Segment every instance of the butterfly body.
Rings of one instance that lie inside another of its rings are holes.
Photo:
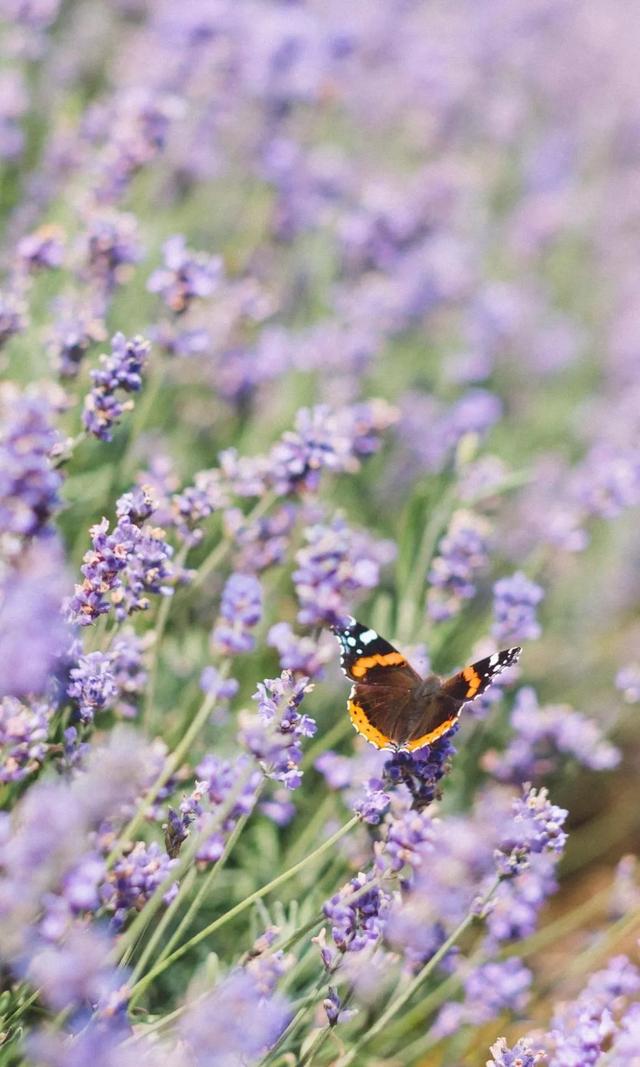
[[[413,751],[435,742],[454,728],[464,704],[484,692],[498,673],[516,662],[522,649],[514,648],[502,651],[466,667],[448,680],[431,673],[423,680],[402,654],[370,628],[365,627],[354,619],[349,619],[344,627],[333,628],[342,650],[341,662],[344,673],[354,682],[348,700],[348,711],[354,728],[376,747]]]

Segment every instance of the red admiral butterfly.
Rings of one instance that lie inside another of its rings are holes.
[[[351,619],[345,627],[331,627],[342,648],[341,665],[344,672],[355,683],[349,695],[348,710],[354,728],[376,747],[413,751],[431,744],[451,731],[457,721],[464,704],[484,692],[502,670],[516,663],[521,653],[520,646],[497,652],[468,666],[445,681],[433,673],[423,679],[411,666],[403,655],[374,631]]]

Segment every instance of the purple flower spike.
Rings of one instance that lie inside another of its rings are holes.
[[[379,584],[381,568],[393,559],[395,548],[390,542],[375,541],[366,533],[352,529],[339,515],[327,524],[316,524],[305,531],[307,544],[296,553],[297,568],[294,572],[293,578],[300,607],[297,620],[304,625],[341,625],[349,612],[348,608],[357,592],[375,587]]]
[[[535,1051],[527,1038],[519,1039],[511,1049],[507,1045],[506,1039],[501,1037],[490,1048],[492,1059],[488,1061],[486,1067],[535,1067],[543,1062],[546,1057],[543,1051]]]
[[[23,704],[14,697],[7,696],[0,703],[0,782],[20,781],[34,771],[43,760],[47,750],[47,738],[49,722],[54,710],[45,703],[35,703],[30,706]]]
[[[526,869],[532,855],[551,853],[562,854],[568,836],[562,828],[569,812],[550,803],[547,789],[529,788],[522,796],[513,801],[512,819],[503,836],[495,855],[497,869],[500,874],[508,877],[518,874]]]
[[[108,441],[112,440],[112,430],[126,410],[131,410],[133,401],[122,401],[115,395],[119,390],[127,393],[138,392],[142,386],[142,372],[149,356],[150,346],[149,342],[138,336],[128,341],[121,332],[113,336],[111,356],[102,355],[100,359],[100,369],[92,371],[93,388],[85,398],[83,421],[86,430],[101,440]]]
[[[245,715],[241,722],[240,740],[259,762],[268,778],[283,784],[289,791],[300,787],[303,772],[299,769],[303,754],[302,739],[314,736],[318,727],[315,720],[299,712],[298,708],[307,692],[313,688],[307,678],[295,679],[291,672],[283,671],[280,677],[260,683],[253,698],[258,704],[258,714],[253,716]]]
[[[262,616],[262,589],[259,581],[254,575],[232,574],[227,580],[222,594],[220,612],[221,617],[212,634],[212,641],[217,650],[224,655],[232,655],[253,650],[256,641],[250,632],[259,622]]]
[[[185,238],[181,235],[175,235],[167,240],[163,246],[164,266],[153,272],[146,285],[149,291],[160,294],[167,307],[175,314],[179,315],[186,312],[195,299],[210,296],[222,275],[222,264],[220,258],[203,253],[195,253],[186,247]]]
[[[31,537],[40,533],[59,504],[58,494],[62,483],[61,474],[52,467],[49,457],[58,437],[52,423],[53,412],[52,406],[44,395],[33,392],[22,392],[14,385],[5,382],[0,389],[0,534],[12,534],[21,537]]]
[[[78,709],[81,720],[86,723],[92,721],[96,712],[112,706],[119,694],[115,681],[110,657],[98,651],[79,657],[78,666],[70,671],[72,681],[67,690],[69,697],[78,702]]]
[[[464,601],[473,598],[476,592],[475,577],[489,562],[487,546],[490,527],[486,520],[470,512],[458,511],[453,517],[447,534],[440,543],[438,555],[434,558],[428,578],[431,585],[427,599],[427,608],[430,618],[436,622],[450,619],[459,612]]]
[[[492,634],[501,645],[511,645],[523,641],[536,639],[540,636],[541,628],[536,617],[536,608],[545,595],[543,589],[519,571],[511,576],[497,581],[494,585],[494,622],[492,628]]]
[[[65,569],[62,547],[56,538],[49,536],[32,541],[0,575],[0,693],[20,696],[43,693],[56,672],[70,641],[70,634],[62,614],[63,600],[70,586]]]
[[[43,270],[54,270],[59,268],[62,264],[64,252],[64,232],[60,227],[53,225],[43,225],[33,232],[22,238],[18,243],[16,251],[24,268],[31,273]]]
[[[379,941],[384,932],[391,896],[373,881],[375,875],[360,873],[344,886],[324,904],[323,912],[330,921],[333,941],[341,953],[361,951],[371,944]]]

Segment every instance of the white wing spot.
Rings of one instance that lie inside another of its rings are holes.
[[[354,637],[350,636],[347,639],[347,644],[352,647],[356,646],[356,641]]]
[[[363,644],[366,645],[377,639],[378,635],[375,630],[369,629],[361,634],[360,638]]]

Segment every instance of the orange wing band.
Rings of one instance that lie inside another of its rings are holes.
[[[352,700],[348,700],[348,711],[354,728],[372,744],[379,749],[383,749],[392,745],[391,739],[385,735],[370,723],[363,708]]]
[[[462,672],[463,677],[468,683],[468,689],[466,695],[466,699],[471,699],[475,696],[479,689],[482,681],[481,676],[477,673],[473,667],[467,667]]]
[[[427,745],[431,744],[450,731],[459,716],[455,715],[441,724],[435,729],[424,735],[418,738],[408,742],[403,747],[412,752]]]
[[[355,676],[359,678],[363,677],[369,668],[377,665],[384,666],[405,666],[407,662],[404,656],[398,652],[392,652],[394,653],[378,654],[367,657],[361,657],[354,662],[351,668],[351,673]]]

